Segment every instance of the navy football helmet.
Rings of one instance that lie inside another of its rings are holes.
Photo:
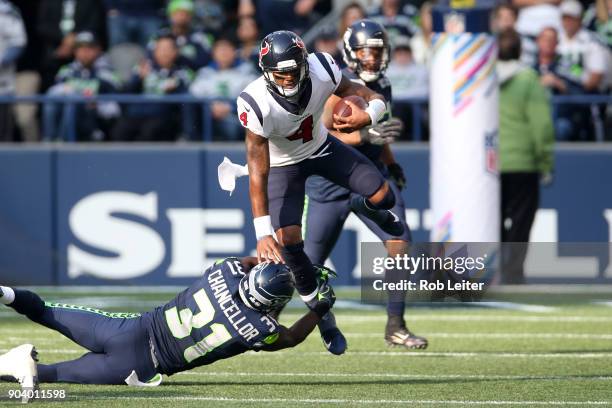
[[[389,62],[390,54],[390,45],[386,31],[382,25],[371,20],[364,19],[357,21],[347,28],[343,36],[343,58],[348,67],[358,75],[364,82],[371,82],[377,80],[386,69]]]
[[[295,280],[293,275],[287,266],[283,264],[276,264],[269,262],[263,262],[252,268],[251,271],[242,278],[239,285],[239,294],[242,301],[250,308],[266,313],[283,306],[290,301],[293,295],[295,287]]]
[[[309,76],[308,57],[308,53],[302,39],[296,34],[290,31],[275,31],[264,38],[261,43],[259,54],[259,65],[263,72],[269,90],[285,98],[298,98],[301,93],[304,89]],[[273,75],[274,72],[285,73],[294,73],[296,78],[294,86],[287,88],[277,84]]]

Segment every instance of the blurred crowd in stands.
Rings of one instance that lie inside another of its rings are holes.
[[[426,98],[428,94],[428,75],[431,52],[433,2],[420,0],[380,0],[370,3],[333,3],[329,0],[0,0],[0,95],[29,95],[44,94],[58,97],[39,105],[32,103],[0,104],[0,139],[4,141],[62,140],[67,122],[65,104],[58,102],[64,95],[143,94],[152,96],[186,94],[209,99],[215,140],[242,140],[242,132],[235,115],[235,99],[244,86],[260,74],[257,65],[259,41],[265,34],[278,29],[288,29],[304,36],[309,50],[330,52],[342,67],[341,37],[347,26],[356,20],[367,17],[382,23],[388,30],[393,56],[386,73],[393,86],[394,98]],[[541,83],[554,95],[609,94],[612,82],[612,0],[581,1],[575,0],[511,0],[498,3],[491,17],[492,32],[515,29],[521,36],[521,62],[537,71]],[[102,102],[78,104],[76,110],[77,139],[81,141],[147,141],[195,139],[202,125],[198,105],[155,103],[124,104],[106,100]],[[580,141],[593,139],[593,125],[599,120],[609,139],[610,106],[605,104],[559,105],[553,109],[556,140]],[[395,103],[395,113],[407,122],[405,140],[410,140],[414,126],[426,126],[426,108],[421,123],[412,123],[410,104]]]

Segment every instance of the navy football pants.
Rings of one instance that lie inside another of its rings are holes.
[[[324,264],[330,255],[342,231],[345,221],[351,212],[350,201],[355,194],[351,193],[347,196],[337,199],[324,202],[318,201],[307,196],[304,214],[304,227],[303,232],[305,245],[304,250],[311,261],[316,264]],[[381,229],[375,222],[360,214],[356,214],[365,225],[383,242],[391,240],[402,240],[408,242],[412,242],[411,231],[405,220],[405,206],[399,189],[392,180],[388,180],[389,185],[395,196],[395,206],[390,210],[400,218],[404,226],[404,233],[398,237],[392,236]],[[402,315],[405,308],[405,292],[393,291],[389,293],[389,300],[387,306],[387,312],[391,315]],[[399,271],[387,271],[388,282],[397,282],[404,278],[403,273]]]
[[[310,157],[296,164],[278,167],[271,167],[268,179],[268,192],[269,212],[274,230],[284,227],[294,225],[301,226],[304,201],[306,180],[311,175],[319,175],[326,178],[332,182],[350,190],[358,195],[369,197],[378,191],[385,181],[384,177],[373,163],[365,156],[354,148],[343,143],[333,136],[329,135],[326,142]]]
[[[339,199],[322,202],[307,196],[304,214],[304,222],[303,231],[305,246],[305,251],[312,262],[318,264],[324,264],[336,244],[348,216],[351,212],[350,201],[357,194],[352,193]],[[391,235],[382,230],[374,221],[360,214],[355,214],[381,241],[400,240],[411,242],[412,238],[410,229],[405,220],[405,206],[399,189],[391,179],[387,181],[395,196],[395,204],[391,211],[399,217],[404,226],[404,232],[400,237]]]
[[[146,321],[140,314],[118,313],[109,313],[85,307],[61,304],[46,303],[35,293],[23,290],[15,290],[15,301],[9,306],[32,321],[59,332],[76,343],[90,351],[77,359],[48,365],[38,364],[39,382],[63,382],[87,384],[125,384],[125,380],[134,369],[141,381],[146,381],[154,377],[156,373],[150,350]]]

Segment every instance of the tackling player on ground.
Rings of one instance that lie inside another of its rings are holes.
[[[0,303],[7,305],[37,323],[59,332],[76,343],[90,351],[78,359],[47,365],[37,363],[36,349],[30,344],[22,345],[0,356],[0,376],[10,376],[18,380],[26,391],[35,389],[39,381],[44,383],[63,382],[89,384],[160,385],[162,374],[170,375],[237,355],[249,350],[273,351],[295,346],[303,341],[333,305],[335,296],[327,281],[332,271],[323,267],[318,268],[319,291],[325,298],[290,328],[279,325],[270,313],[286,304],[292,298],[295,283],[293,275],[285,265],[265,262],[258,264],[254,257],[244,258],[228,258],[216,263],[205,271],[202,277],[168,303],[146,313],[109,313],[86,307],[45,302],[33,292],[0,286]]]
[[[334,131],[332,113],[339,97],[331,96],[325,106],[324,121],[331,133],[345,143],[353,146],[367,157],[378,168],[396,197],[395,204],[391,211],[399,217],[405,230],[399,237],[388,233],[371,220],[358,212],[356,214],[385,244],[390,257],[406,253],[412,235],[405,220],[405,206],[400,191],[404,188],[406,180],[401,166],[396,162],[389,146],[400,135],[402,124],[398,119],[390,117],[390,106],[379,124],[366,127],[350,133]],[[307,199],[305,209],[305,252],[314,264],[323,264],[329,256],[342,230],[345,221],[352,210],[351,201],[360,198],[347,189],[333,183],[323,177],[313,176],[308,179],[306,186]],[[347,68],[342,72],[353,81],[366,86],[373,91],[384,96],[388,103],[391,103],[391,85],[384,75],[390,56],[389,42],[383,26],[371,20],[359,20],[351,25],[343,35],[343,52]],[[385,333],[385,339],[389,345],[397,345],[409,348],[426,348],[427,339],[415,335],[408,330],[403,317],[405,306],[405,292],[390,292],[387,308],[388,318]],[[325,339],[325,333],[337,331],[332,312],[319,323],[319,329]],[[335,336],[327,348],[335,354],[342,354],[346,348],[346,342],[341,336]],[[392,277],[388,277],[389,281],[400,281]],[[387,271],[388,275],[399,271]]]
[[[343,75],[331,56],[325,53],[308,54],[302,41],[296,34],[288,31],[277,31],[266,36],[261,43],[259,62],[263,75],[246,87],[237,99],[237,110],[239,121],[246,130],[247,157],[250,180],[250,193],[257,244],[258,259],[286,263],[295,276],[297,289],[303,301],[312,308],[325,299],[317,285],[314,267],[304,251],[301,228],[306,179],[313,174],[320,175],[354,192],[357,198],[351,204],[354,211],[372,220],[390,235],[401,236],[405,228],[390,211],[396,200],[393,190],[373,163],[360,153],[329,134],[321,119],[325,103],[331,94],[343,97],[356,94],[370,103],[365,111],[351,103],[352,113],[349,117],[337,117],[334,126],[339,130],[358,129],[368,125],[376,125],[387,110],[384,97],[362,85],[351,81]],[[342,336],[337,329],[330,336]]]

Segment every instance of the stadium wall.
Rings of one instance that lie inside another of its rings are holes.
[[[233,196],[221,191],[217,182],[217,166],[225,155],[238,164],[245,161],[243,145],[238,144],[188,145],[102,145],[4,146],[0,150],[0,276],[3,284],[37,285],[60,284],[182,285],[192,280],[213,260],[224,256],[249,254],[255,246],[246,178],[239,179]],[[557,147],[555,182],[542,190],[541,206],[532,234],[532,241],[612,242],[612,147],[573,145]],[[432,218],[429,210],[429,151],[426,145],[404,145],[395,147],[397,159],[404,167],[408,180],[408,187],[403,193],[407,208],[407,217],[416,241],[427,241]],[[331,258],[340,276],[336,284],[353,285],[358,283],[359,241],[376,240],[355,218],[350,218]],[[612,283],[610,257],[600,264],[595,276],[574,278],[584,281]],[[552,270],[529,276],[532,281],[554,281],[558,276]]]

